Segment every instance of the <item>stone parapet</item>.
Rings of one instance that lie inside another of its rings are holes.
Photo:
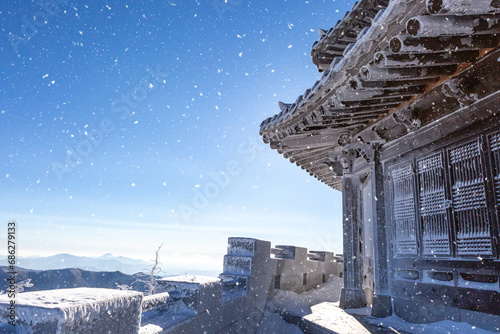
[[[91,288],[77,288],[73,289],[65,289],[22,293],[18,295],[16,306],[17,321],[14,332],[22,334],[57,334],[62,333],[85,334],[89,333],[106,334],[110,331],[123,334],[131,333],[138,333],[140,326],[141,305],[143,297],[141,292]],[[15,328],[6,323],[7,315],[7,308],[10,302],[5,294],[0,299],[0,331]]]
[[[183,276],[172,277],[156,280],[160,286],[160,291],[163,291],[176,294],[184,303],[186,307],[195,311],[198,313],[220,306],[222,302],[222,285],[221,280],[217,278],[198,276],[187,275]]]
[[[280,289],[293,291],[299,293],[316,287],[341,270],[339,258],[332,253],[321,251],[309,251],[305,248],[292,246],[277,246],[271,249],[271,244],[267,241],[249,238],[229,238],[227,254],[224,258],[223,272],[219,278],[196,276],[178,276],[156,280],[159,286],[158,293],[145,297],[141,292],[103,289],[82,288],[19,293],[16,308],[17,321],[15,330],[19,333],[49,334],[64,333],[113,333],[128,334],[177,333],[181,334],[196,333],[256,333],[268,300]],[[0,296],[0,333],[9,332],[7,307],[10,301],[6,296]]]

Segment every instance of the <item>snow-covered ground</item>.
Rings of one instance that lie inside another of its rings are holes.
[[[291,324],[287,323],[279,314],[271,312],[270,310],[266,310],[263,316],[262,321],[258,329],[257,334],[303,334],[303,332],[298,326]]]
[[[257,333],[260,334],[266,334],[270,333],[277,334],[298,334],[303,333],[298,326],[287,323],[278,314],[273,312],[276,309],[287,310],[296,315],[304,316],[310,314],[312,306],[326,301],[333,302],[338,302],[340,298],[340,292],[343,285],[343,279],[336,276],[332,276],[329,281],[315,289],[299,294],[289,291],[280,290],[271,300],[267,305],[267,308],[264,314],[262,322]]]
[[[378,324],[385,327],[389,327],[415,334],[433,334],[437,333],[448,334],[490,334],[495,333],[463,322],[443,321],[427,324],[413,324],[405,321],[394,315],[386,318],[372,318],[370,317],[366,320],[374,324]]]
[[[338,277],[332,277],[329,281],[321,285],[316,289],[300,294],[288,291],[280,291],[269,302],[260,327],[258,333],[289,334],[303,333],[299,327],[285,322],[274,310],[284,310],[335,331],[344,334],[353,333],[358,334],[369,333],[352,314],[364,316],[366,322],[398,331],[416,334],[433,334],[437,333],[448,334],[491,334],[492,332],[464,323],[448,321],[444,321],[428,324],[411,324],[394,315],[386,318],[374,318],[370,317],[371,307],[343,310],[338,307],[341,289],[343,285],[343,279]]]
[[[285,309],[296,315],[304,316],[311,313],[311,306],[324,302],[338,302],[340,299],[340,293],[343,286],[343,278],[336,276],[332,276],[327,282],[319,286],[318,288],[299,294],[289,291],[280,290],[270,301],[267,306],[271,309]]]

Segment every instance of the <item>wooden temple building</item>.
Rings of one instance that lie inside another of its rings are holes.
[[[312,47],[311,58],[322,76],[293,103],[280,103],[281,112],[261,123],[260,133],[265,143],[317,179],[343,194],[344,266],[344,284],[340,307],[355,308],[371,304],[373,315],[379,317],[395,314],[411,322],[432,322],[442,320],[465,321],[490,330],[500,330],[500,235],[500,49],[500,0],[361,0],[330,30],[319,29],[321,38]]]

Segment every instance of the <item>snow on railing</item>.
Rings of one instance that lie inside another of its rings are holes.
[[[180,292],[176,291],[170,291],[172,292],[167,292],[150,295],[143,298],[142,303],[142,313],[154,310],[165,310],[171,307],[172,303],[176,302],[180,300]]]

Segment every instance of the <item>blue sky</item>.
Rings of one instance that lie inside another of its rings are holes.
[[[48,0],[44,1],[11,0],[0,3],[0,50],[2,57],[0,64],[1,218],[4,228],[0,253],[4,254],[7,222],[12,219],[18,220],[19,256],[65,253],[91,256],[109,253],[149,260],[157,245],[164,243],[161,262],[200,268],[221,268],[228,236],[245,236],[266,239],[275,244],[291,244],[341,252],[341,196],[263,144],[258,134],[260,122],[279,111],[277,101],[292,102],[320,76],[309,56],[313,42],[318,39],[318,28],[331,28],[353,4],[345,1],[236,1],[82,1]]]

